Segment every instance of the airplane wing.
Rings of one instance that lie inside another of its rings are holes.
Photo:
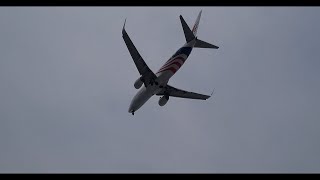
[[[137,50],[127,33],[125,29],[125,23],[122,30],[122,36],[128,49],[133,60],[141,76],[144,81],[145,86],[148,86],[152,80],[153,82],[157,77],[147,65]]]
[[[185,98],[194,99],[198,99],[205,100],[211,97],[211,96],[200,94],[192,92],[190,92],[183,90],[178,89],[169,85],[167,85],[163,90],[156,94],[157,95],[161,96],[162,95],[168,95],[174,97]]]

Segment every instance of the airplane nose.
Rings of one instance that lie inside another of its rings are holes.
[[[131,106],[130,105],[128,112],[132,114],[133,115],[134,115],[135,109]]]
[[[129,113],[131,113],[135,110],[134,109],[132,105],[131,103],[128,110]]]

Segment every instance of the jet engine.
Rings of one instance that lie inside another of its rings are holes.
[[[165,96],[160,97],[158,104],[161,106],[164,106],[167,102],[169,100],[169,96],[163,95]]]
[[[137,90],[138,89],[142,86],[143,82],[142,80],[141,82],[141,78],[139,78],[135,81],[134,86]]]

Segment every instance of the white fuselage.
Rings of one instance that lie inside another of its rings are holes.
[[[196,39],[193,40],[187,43],[176,52],[164,65],[160,68],[156,74],[157,78],[158,85],[152,84],[154,85],[149,85],[146,87],[143,85],[142,87],[137,93],[132,100],[128,111],[131,113],[136,111],[144,104],[154,95],[160,92],[163,89],[160,87],[165,87],[167,84],[169,80],[179,69],[184,63],[190,54],[195,44],[196,40]]]

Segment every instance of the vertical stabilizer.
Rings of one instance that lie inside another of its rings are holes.
[[[196,42],[194,46],[196,48],[207,48],[218,49],[219,47],[204,41],[197,38],[196,37],[196,36],[200,20],[202,12],[202,9],[199,13],[194,25],[192,29],[192,31],[189,27],[181,15],[180,14],[180,18],[184,33],[186,41],[189,42],[195,39],[196,38]]]
[[[192,31],[189,27],[181,15],[180,16],[181,23],[183,28],[184,34],[187,42],[190,42],[191,41],[196,37],[197,31],[199,24],[201,16],[202,11],[202,9],[199,13],[195,23],[192,29]]]
[[[200,20],[202,11],[202,9],[199,13],[195,23],[192,29],[193,34],[195,35],[193,36],[196,36],[198,27],[199,25]]]

